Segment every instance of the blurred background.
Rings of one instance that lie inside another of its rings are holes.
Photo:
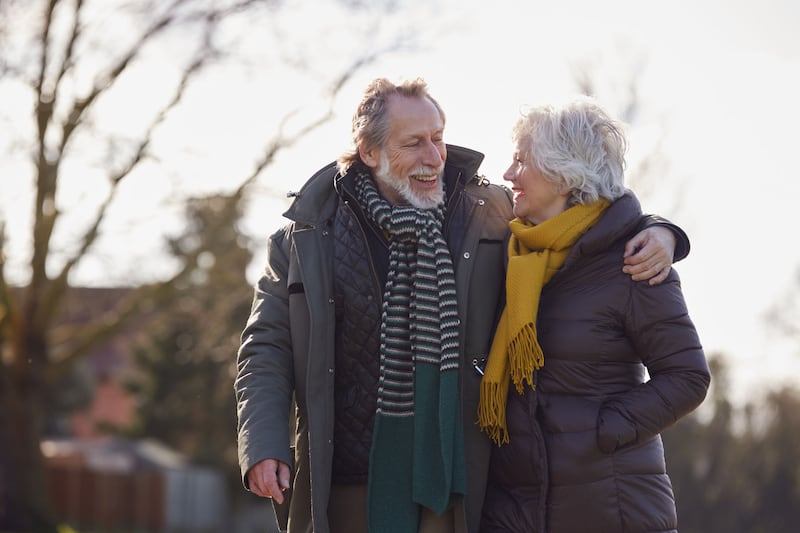
[[[796,243],[799,178],[795,158],[800,118],[800,4],[786,0],[565,1],[383,0],[0,0],[0,532],[273,532],[272,508],[242,489],[237,461],[233,383],[238,336],[249,312],[252,285],[263,267],[265,238],[282,224],[288,194],[349,146],[350,117],[366,84],[375,77],[424,79],[447,113],[446,141],[484,152],[483,174],[497,184],[511,157],[510,128],[524,107],[589,93],[626,124],[630,144],[627,179],[646,211],[663,215],[687,230],[693,246],[689,257],[676,265],[690,310],[714,369],[712,388],[704,406],[663,434],[683,532],[786,532],[795,530],[800,514],[800,252]]]

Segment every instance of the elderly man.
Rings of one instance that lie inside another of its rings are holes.
[[[480,380],[504,294],[505,249],[512,211],[511,192],[477,175],[483,154],[444,143],[445,115],[422,79],[396,84],[378,78],[368,86],[353,118],[353,149],[309,178],[285,215],[291,222],[269,238],[267,266],[256,287],[251,316],[242,334],[235,387],[238,405],[239,458],[245,486],[257,495],[272,498],[282,529],[317,533],[478,532],[491,443],[476,423]],[[651,226],[628,242],[626,271],[638,278],[659,282],[670,269],[677,234],[680,257],[688,252],[688,240],[678,228],[654,217],[644,217],[642,227]]]

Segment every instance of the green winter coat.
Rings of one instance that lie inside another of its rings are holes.
[[[333,247],[333,223],[339,199],[333,184],[338,172],[332,163],[319,171],[306,183],[285,215],[291,222],[268,239],[266,269],[256,285],[251,315],[242,335],[235,386],[238,408],[239,460],[243,476],[257,462],[272,457],[293,466],[291,498],[276,510],[282,530],[289,524],[291,532],[329,533],[327,511],[331,482],[334,417],[335,308],[332,267]],[[445,232],[455,267],[461,337],[460,396],[465,439],[467,494],[456,521],[465,523],[468,532],[477,532],[486,485],[490,441],[476,424],[480,374],[474,367],[487,357],[504,290],[505,246],[509,220],[513,218],[511,193],[507,188],[489,184],[476,174],[484,155],[464,148],[449,145],[444,175],[448,199]]]

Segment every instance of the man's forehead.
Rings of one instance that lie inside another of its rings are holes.
[[[410,137],[429,134],[443,131],[444,123],[438,110],[434,104],[426,98],[414,98],[399,96],[394,96],[389,101],[389,110],[393,133],[397,135],[401,135]]]

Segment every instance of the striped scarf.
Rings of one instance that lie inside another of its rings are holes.
[[[389,238],[389,267],[382,308],[379,385],[376,416],[373,431],[368,484],[368,518],[370,531],[383,533],[400,532],[417,533],[421,505],[441,514],[452,504],[452,494],[464,494],[466,482],[461,421],[458,398],[459,324],[453,264],[443,233],[444,207],[441,203],[435,210],[425,210],[407,206],[392,206],[379,194],[371,177],[363,172],[356,179],[357,199],[367,214]]]

